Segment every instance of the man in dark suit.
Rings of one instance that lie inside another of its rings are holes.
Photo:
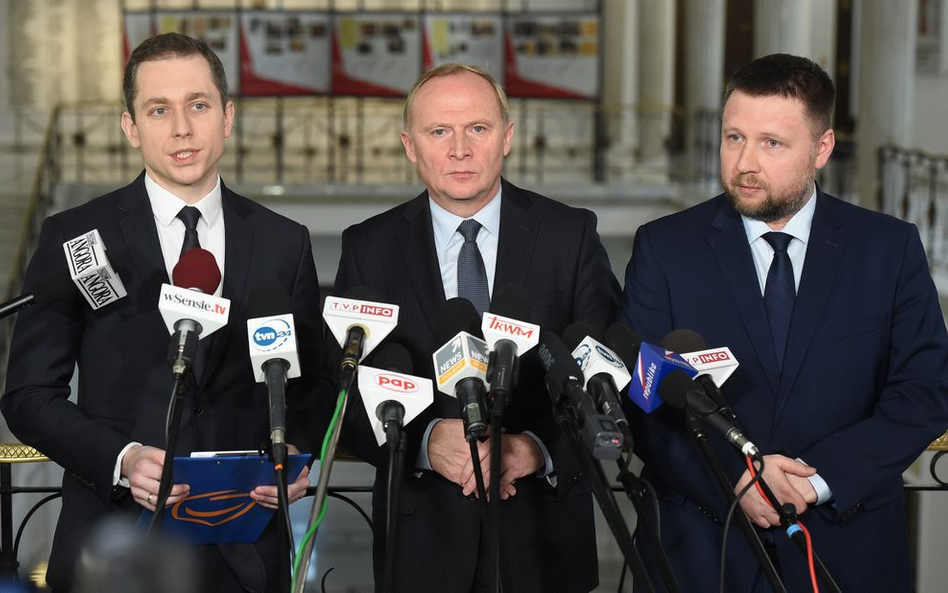
[[[626,280],[623,314],[646,340],[657,341],[674,328],[696,329],[712,346],[728,346],[741,364],[721,390],[751,438],[765,454],[764,478],[781,502],[793,504],[812,536],[812,544],[843,591],[907,591],[911,589],[901,474],[948,423],[948,336],[916,227],[843,202],[822,192],[814,181],[815,171],[826,165],[836,141],[830,124],[835,88],[825,72],[806,58],[772,54],[739,69],[727,87],[722,118],[721,175],[725,193],[685,211],[642,226],[637,233]],[[725,502],[693,439],[686,432],[682,413],[664,406],[651,414],[635,413],[636,445],[661,502],[663,543],[685,591],[707,591],[718,579]],[[811,591],[805,558],[779,527],[777,514],[753,488],[740,500],[790,591]],[[731,592],[769,590],[741,532],[732,528],[728,541],[725,589]],[[715,450],[738,492],[750,479],[743,457],[715,438]]]
[[[482,69],[451,63],[428,72],[416,82],[406,102],[402,139],[408,158],[416,165],[427,190],[416,198],[344,231],[336,293],[362,284],[378,291],[384,301],[400,305],[399,324],[388,340],[406,345],[412,356],[415,374],[433,377],[431,355],[438,347],[438,311],[446,298],[467,297],[483,312],[493,291],[512,282],[521,285],[530,298],[530,322],[559,333],[572,321],[583,320],[602,326],[609,321],[618,300],[618,287],[595,229],[593,213],[569,207],[516,187],[500,177],[504,157],[508,154],[513,131],[503,90]],[[586,592],[597,586],[597,560],[590,488],[554,419],[535,350],[521,359],[520,383],[506,412],[501,476],[486,475],[488,442],[479,443],[487,481],[501,479],[501,571],[504,593],[547,591]],[[488,532],[477,500],[469,447],[465,441],[456,400],[436,393],[434,404],[408,426],[408,466],[399,505],[395,579],[397,591],[450,593],[489,590],[493,575],[486,574]],[[352,404],[348,439],[355,452],[378,467],[373,503],[376,526],[385,524],[386,455],[375,444],[362,405]],[[380,585],[384,538],[376,531],[376,583]]]
[[[164,454],[166,413],[173,383],[167,360],[169,335],[158,309],[159,292],[184,249],[198,245],[211,252],[222,265],[223,281],[216,294],[231,299],[229,323],[201,343],[203,365],[185,399],[176,454],[185,455],[192,451],[256,449],[269,443],[267,390],[255,381],[249,358],[246,329],[249,293],[262,283],[282,285],[291,297],[303,376],[288,387],[288,441],[312,452],[308,436],[317,431],[299,425],[315,418],[323,387],[329,387],[324,370],[318,287],[308,230],[225,188],[218,175],[218,163],[235,114],[221,63],[205,43],[177,34],[166,34],[145,41],[132,53],[125,72],[126,107],[121,124],[131,144],[142,151],[146,171],[128,186],[46,220],[25,280],[25,292],[55,274],[69,278],[62,243],[96,228],[111,254],[124,254],[117,266],[129,296],[98,310],[92,311],[76,291],[50,305],[22,310],[15,329],[2,411],[15,436],[43,452],[65,469],[62,507],[46,578],[57,592],[73,587],[75,564],[82,544],[93,527],[111,514],[137,517],[143,508],[154,510]],[[208,578],[201,591],[285,590],[278,577],[289,560],[278,555],[277,521],[272,521],[257,545],[200,546],[198,561]],[[276,487],[259,485],[248,497],[265,506],[276,507]],[[288,487],[290,500],[301,498],[309,481],[306,471]],[[188,495],[188,484],[173,485],[168,507]],[[69,400],[69,382],[78,363],[79,387],[75,402]],[[197,212],[196,220],[185,222],[187,208]]]

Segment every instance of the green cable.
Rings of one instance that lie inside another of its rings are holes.
[[[302,553],[309,541],[315,533],[324,518],[328,508],[328,497],[324,499],[322,507],[318,516],[312,527],[308,530],[298,547],[292,573],[291,586],[291,590],[295,590],[296,586],[297,574],[302,558]],[[320,453],[320,462],[325,459],[327,448],[345,401],[346,394],[346,390],[341,390],[338,396],[336,407],[323,441]]]

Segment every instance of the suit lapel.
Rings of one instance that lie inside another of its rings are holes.
[[[495,266],[495,277],[491,293],[492,295],[509,283],[515,283],[522,286],[527,272],[530,268],[535,245],[538,225],[536,218],[530,210],[532,202],[528,196],[518,188],[502,179],[502,196],[498,248]]]
[[[126,258],[136,269],[143,282],[147,286],[169,283],[168,273],[164,262],[153,212],[144,185],[144,172],[133,183],[125,187],[122,195],[118,201],[119,210],[124,214],[120,220],[120,227],[129,252]],[[157,304],[158,294],[155,292],[153,307]]]
[[[822,316],[828,298],[833,289],[838,268],[848,235],[834,208],[833,200],[818,190],[818,199],[809,237],[803,271],[797,296],[795,301],[774,417],[775,424],[788,400],[790,391]]]
[[[399,236],[400,245],[417,298],[433,336],[438,334],[438,311],[446,299],[434,242],[427,191],[409,202],[402,214],[406,222]]]
[[[738,311],[774,394],[778,391],[778,374],[776,357],[767,317],[752,256],[743,224],[739,215],[725,198],[721,201],[721,207],[712,225],[708,240],[733,301],[733,305]]]
[[[209,351],[206,365],[200,378],[200,385],[204,385],[220,363],[229,341],[234,335],[243,336],[242,332],[234,333],[234,313],[235,305],[245,293],[254,239],[254,230],[252,225],[247,222],[248,209],[238,201],[236,197],[222,182],[222,213],[224,217],[225,233],[225,257],[222,296],[231,300],[231,309],[229,323],[207,338]]]

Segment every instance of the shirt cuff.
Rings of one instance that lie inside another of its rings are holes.
[[[554,478],[551,481],[551,485],[555,486],[555,480],[554,469],[552,459],[547,448],[536,434],[530,431],[525,431],[521,434],[527,435],[535,441],[544,457],[544,467],[536,473],[536,477]]]
[[[442,418],[436,418],[430,421],[424,433],[416,461],[415,468],[419,470],[432,470],[432,469],[428,455],[428,444],[431,431],[436,424],[442,420]]]
[[[816,505],[824,504],[832,500],[833,496],[831,489],[825,480],[817,473],[807,478],[817,495]],[[806,464],[806,462],[799,458],[796,460]]]
[[[114,467],[112,485],[130,488],[130,483],[127,478],[121,475],[122,462],[127,452],[134,446],[141,446],[141,443],[135,442],[131,442],[122,449],[118,456]]]

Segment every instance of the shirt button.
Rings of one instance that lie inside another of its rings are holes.
[[[199,405],[195,405],[192,409],[192,414],[195,416],[199,417],[203,415],[204,414],[204,410],[203,406]]]

